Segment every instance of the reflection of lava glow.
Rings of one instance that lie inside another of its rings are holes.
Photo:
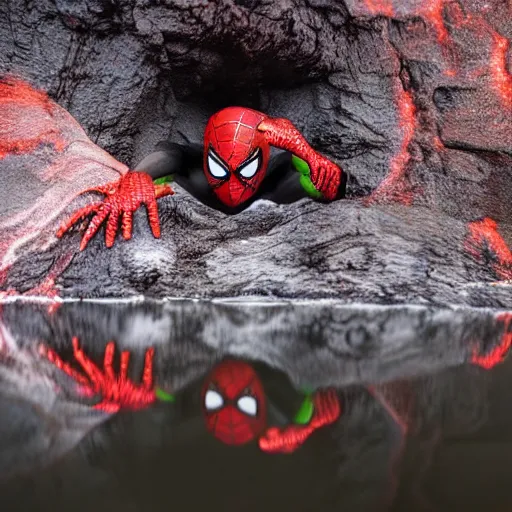
[[[497,223],[488,217],[480,221],[473,222],[469,224],[469,229],[470,235],[466,249],[474,256],[478,258],[483,248],[487,247],[491,253],[495,256],[498,261],[493,264],[493,269],[500,278],[505,279],[512,279],[512,253],[506,242],[499,233],[497,229]]]
[[[490,62],[490,67],[493,84],[504,103],[508,106],[512,106],[512,76],[507,69],[507,56],[510,45],[510,41],[504,37],[494,32],[493,35],[493,41]]]
[[[499,344],[486,355],[480,355],[477,350],[474,351],[472,357],[471,362],[487,370],[491,369],[498,364],[503,362],[512,345],[512,332],[510,332],[510,326],[512,319],[512,314],[508,313],[505,313],[498,316],[498,319],[504,323],[505,332],[504,333]]]

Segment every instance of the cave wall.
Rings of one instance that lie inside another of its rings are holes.
[[[315,214],[308,206],[295,206],[230,221],[191,203],[183,194],[159,202],[164,235],[154,258],[147,258],[155,241],[137,232],[138,244],[112,250],[101,272],[103,283],[118,282],[108,293],[160,293],[179,278],[172,269],[184,266],[175,288],[194,291],[201,279],[186,280],[197,263],[199,275],[207,268],[206,287],[213,287],[212,294],[278,293],[281,285],[272,262],[252,288],[236,282],[233,288],[228,266],[219,279],[215,255],[223,251],[231,258],[240,234],[261,243],[270,228],[280,240],[295,218],[309,214],[313,233],[324,226],[321,216],[332,215],[332,227],[351,222],[350,233],[334,232],[325,245],[301,245],[310,235],[292,241],[296,251],[317,254],[306,266],[311,273],[311,289],[284,293],[293,296],[337,296],[339,288],[350,298],[373,302],[410,300],[497,305],[512,303],[509,289],[493,289],[501,298],[488,302],[485,291],[463,288],[468,283],[510,278],[512,231],[510,219],[512,152],[512,83],[511,66],[512,6],[506,0],[480,1],[302,0],[263,1],[249,0],[85,0],[43,0],[39,2],[8,0],[0,4],[0,72],[20,76],[43,89],[78,120],[92,140],[126,165],[134,166],[163,137],[178,141],[200,141],[208,115],[229,104],[248,106],[291,119],[317,149],[336,161],[349,174],[347,198],[371,200],[333,206]],[[76,242],[44,255],[24,254],[6,285],[26,292]],[[81,269],[71,268],[60,282],[71,294],[98,295],[97,286],[86,280],[102,243],[94,241],[88,257],[75,258]],[[476,235],[476,251],[467,251],[468,223],[488,216],[498,222],[499,235]],[[442,297],[424,287],[437,287],[434,277],[439,275],[445,287]],[[14,163],[3,159],[0,172],[12,176]],[[279,265],[285,265],[281,247],[274,250]],[[387,203],[384,210],[365,207],[370,203]],[[445,267],[461,269],[450,277]],[[135,215],[143,233],[145,219]],[[207,255],[198,246],[217,251]],[[365,285],[368,276],[378,283]],[[289,226],[278,232],[280,221]],[[357,293],[349,293],[357,281]]]
[[[75,116],[94,142],[128,165],[136,163],[161,138],[200,140],[206,119],[215,110],[234,103],[261,109],[272,115],[290,117],[317,148],[336,160],[350,174],[349,195],[366,195],[391,172],[407,175],[416,194],[415,201],[470,220],[487,214],[499,221],[507,219],[508,186],[512,153],[512,80],[510,69],[511,6],[507,1],[478,2],[470,0],[455,2],[429,1],[352,0],[345,2],[321,0],[285,0],[274,2],[249,0],[195,1],[88,0],[83,2],[64,0],[33,2],[8,0],[0,6],[0,71],[21,75],[44,89]]]

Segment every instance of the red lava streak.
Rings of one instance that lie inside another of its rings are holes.
[[[491,39],[491,44],[489,60],[489,71],[492,85],[500,97],[505,106],[512,108],[512,76],[507,67],[507,63],[508,53],[510,49],[510,40],[496,32],[481,14],[475,13],[471,14],[462,12],[460,5],[456,8],[452,9],[452,16],[457,27],[460,28],[464,26],[474,31],[476,38],[487,34]],[[459,4],[451,4],[455,7]]]
[[[404,169],[410,159],[410,155],[408,151],[408,147],[414,135],[416,121],[415,116],[416,110],[413,101],[411,93],[404,90],[398,97],[398,103],[399,125],[402,131],[403,136],[399,152],[392,160],[390,165],[391,171],[391,176],[395,176],[397,178],[403,175]]]
[[[509,351],[512,344],[512,331],[510,331],[510,326],[512,319],[512,314],[508,313],[503,313],[496,318],[504,323],[505,331],[499,344],[492,351],[485,355],[480,355],[476,349],[473,352],[471,362],[487,370],[491,369],[498,364],[504,362],[505,358]]]
[[[93,143],[73,117],[41,91],[36,90],[28,83],[12,78],[0,80],[0,175],[14,173],[19,166],[24,174],[20,174],[20,192],[14,190],[16,214],[0,216],[0,287],[5,295],[15,293],[14,290],[5,290],[7,275],[14,262],[26,251],[46,251],[54,241],[54,233],[56,221],[70,203],[87,188],[95,184],[100,186],[127,173],[129,169]],[[47,277],[34,288],[23,295],[42,295],[52,298],[56,297],[55,280],[66,268],[72,256],[66,253],[51,268]],[[32,177],[36,183],[46,183],[39,196],[29,192],[25,203],[24,182]],[[45,146],[43,151],[37,151],[41,145]]]
[[[404,175],[406,167],[411,158],[408,148],[414,136],[416,125],[416,111],[411,93],[401,89],[396,98],[398,109],[398,123],[402,133],[402,138],[399,150],[395,156],[391,159],[390,166],[390,172],[375,191],[373,195],[375,199],[381,198],[397,200],[405,204],[410,205],[413,199],[412,192],[405,190],[404,184],[400,182]]]
[[[415,11],[409,11],[407,15],[403,14],[404,17],[411,16],[420,16],[432,26],[436,33],[439,44],[445,44],[449,36],[448,32],[444,24],[443,16],[444,0],[422,1],[422,5]],[[370,14],[375,15],[379,15],[389,17],[400,17],[400,4],[398,1],[396,11],[391,0],[365,0],[365,5]]]
[[[493,269],[500,278],[508,280],[512,278],[512,253],[506,242],[499,233],[497,223],[488,217],[482,220],[470,223],[468,227],[470,234],[466,248],[473,256],[477,258],[481,257],[482,250],[486,247],[491,251],[498,261],[493,264]]]
[[[493,41],[492,45],[490,63],[491,73],[493,84],[505,105],[512,108],[512,76],[507,69],[507,57],[510,46],[510,41],[504,37],[495,32],[494,32],[492,36]]]
[[[60,132],[53,123],[50,115],[53,110],[53,104],[45,93],[34,89],[27,83],[16,79],[10,78],[0,82],[0,160],[11,153],[28,153],[33,151],[41,144],[53,144],[57,151],[62,151],[66,144]],[[25,122],[20,124],[20,113],[24,110],[31,112],[31,116],[25,116]]]
[[[433,27],[436,33],[438,42],[443,45],[447,42],[449,35],[444,23],[443,16],[443,12],[444,4],[443,0],[434,0],[429,2],[425,2],[424,5],[419,14],[425,18]]]
[[[390,17],[392,17],[394,13],[393,8],[392,2],[387,0],[365,0],[365,4],[370,13],[376,15],[380,15]]]

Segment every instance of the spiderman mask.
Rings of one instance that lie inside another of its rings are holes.
[[[257,129],[259,124],[267,117],[263,114],[250,109],[238,107],[229,107],[218,112],[210,118],[205,129],[204,142],[204,172],[210,185],[221,202],[230,207],[236,207],[251,198],[258,189],[265,175],[269,159],[270,147],[262,132]]]
[[[214,436],[225,444],[234,445],[241,445],[249,442],[259,437],[266,428],[266,402],[262,383],[252,367],[243,361],[227,360],[217,365],[205,381],[202,392],[202,403],[207,428]]]

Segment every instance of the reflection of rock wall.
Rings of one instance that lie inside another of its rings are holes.
[[[48,314],[44,306],[5,305],[2,314],[5,323],[19,342],[28,348],[44,339],[57,349],[68,347],[72,337],[77,336],[90,355],[101,359],[106,341],[115,340],[120,349],[128,349],[139,355],[132,362],[135,375],[142,370],[144,350],[151,345],[157,350],[156,379],[176,390],[201,377],[222,357],[229,355],[258,360],[286,373],[295,385],[332,386],[384,382],[412,375],[424,374],[470,361],[474,349],[489,352],[500,341],[504,327],[491,314],[477,310],[433,310],[417,307],[385,307],[341,306],[333,307],[332,303],[320,304],[254,303],[174,301],[166,304],[117,305],[69,303]]]
[[[409,434],[396,475],[402,481],[395,499],[397,510],[437,510],[441,512],[453,510],[454,503],[464,508],[477,511],[492,510],[507,510],[510,503],[510,488],[506,478],[512,459],[509,447],[512,418],[510,406],[510,360],[490,373],[475,368],[461,367],[423,378],[386,384],[382,388],[390,403],[395,405],[409,427]],[[407,403],[407,407],[399,406],[403,397]]]
[[[29,473],[64,455],[75,447],[90,430],[102,423],[105,419],[105,415],[79,403],[71,401],[65,392],[66,382],[63,376],[47,365],[42,365],[37,353],[37,349],[40,339],[21,338],[6,325],[0,322],[0,482],[7,476]]]
[[[246,510],[281,510],[288,504],[308,510],[329,510],[371,511],[392,506],[391,510],[421,510],[429,506],[441,511],[450,510],[454,501],[474,505],[472,510],[485,510],[485,499],[497,503],[503,502],[508,483],[497,478],[485,448],[486,438],[493,439],[490,448],[510,425],[510,416],[489,405],[490,394],[500,389],[500,378],[494,379],[497,373],[476,375],[472,368],[464,367],[428,377],[387,384],[387,395],[391,403],[406,398],[411,405],[407,419],[409,434],[405,439],[382,405],[360,386],[342,390],[344,413],[336,425],[318,431],[298,452],[288,456],[268,456],[253,446],[231,449],[219,443],[205,432],[199,414],[180,421],[166,405],[132,415],[120,415],[85,438],[79,448],[55,464],[50,470],[12,481],[0,489],[10,511],[25,510],[51,502],[52,511],[68,510],[78,497],[87,497],[87,505],[100,509],[113,501],[119,506],[150,506],[152,511],[167,510],[170,502],[180,510],[189,506],[232,509],[243,503]],[[462,442],[459,454],[465,457],[467,470],[452,457]],[[481,468],[476,482],[466,478],[475,473],[475,465]],[[501,397],[502,405],[511,397],[507,387]],[[219,484],[219,479],[235,484],[227,488]],[[466,389],[473,399],[461,394],[461,389]],[[464,485],[457,484],[461,475],[465,475]],[[489,496],[477,496],[490,490],[495,489]],[[508,459],[502,454],[500,464]],[[81,512],[79,502],[73,507]]]
[[[460,442],[468,464],[489,463],[486,445],[491,438],[493,445],[510,431],[508,363],[489,372],[463,364],[474,341],[496,339],[500,332],[489,313],[465,310],[443,312],[420,308],[334,307],[320,304],[174,302],[166,304],[65,304],[50,313],[44,305],[4,304],[3,311],[1,364],[0,471],[32,468],[56,460],[107,417],[70,401],[61,393],[56,397],[54,381],[67,390],[62,374],[34,356],[38,342],[45,341],[65,355],[71,336],[78,336],[88,355],[101,362],[105,343],[113,338],[119,348],[132,351],[130,368],[135,378],[141,374],[144,350],[150,345],[155,346],[155,381],[178,393],[203,377],[216,361],[228,354],[266,363],[285,372],[294,382],[339,386],[344,411],[337,424],[319,431],[292,457],[270,457],[253,447],[233,452],[205,433],[196,398],[187,393],[190,404],[160,404],[149,411],[116,417],[90,434],[76,451],[57,461],[53,469],[11,482],[0,493],[12,511],[31,509],[33,503],[46,501],[51,490],[53,510],[68,510],[70,500],[85,494],[99,506],[123,489],[136,487],[147,502],[161,507],[163,481],[180,484],[172,499],[179,503],[187,498],[187,485],[213,489],[209,501],[222,500],[212,482],[212,461],[223,460],[223,475],[239,474],[237,463],[252,468],[253,478],[245,478],[228,497],[239,502],[268,483],[268,493],[255,494],[251,503],[264,503],[272,493],[290,503],[321,503],[323,509],[372,510],[387,503],[412,503],[407,510],[416,510],[424,503],[435,503],[441,511],[447,502],[465,495],[452,484],[449,493],[439,497],[429,486],[453,481],[461,470],[452,464]],[[288,495],[299,483],[316,482],[311,492]],[[489,479],[483,474],[475,487],[489,489]],[[508,461],[505,450],[500,465]],[[74,489],[72,498],[66,489]]]

